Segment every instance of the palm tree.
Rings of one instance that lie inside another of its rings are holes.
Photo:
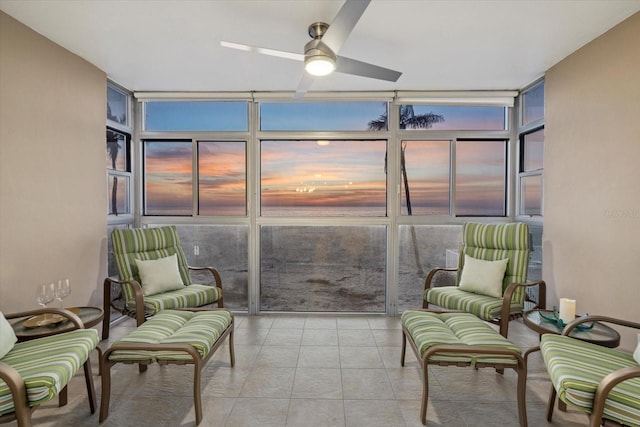
[[[430,112],[425,114],[420,114],[416,115],[412,105],[400,105],[399,126],[400,129],[430,129],[434,124],[444,122],[444,116]],[[408,215],[412,215],[412,211],[405,159],[406,142],[402,142],[401,149],[401,170],[405,191],[406,204]],[[418,249],[417,238],[414,226],[412,224],[411,229],[412,240],[414,248],[414,254],[418,275],[424,275]],[[386,112],[377,119],[370,121],[368,125],[369,130],[386,130],[388,127]],[[385,172],[386,170],[387,159],[385,154]]]
[[[116,168],[116,163],[118,155],[120,149],[120,145],[119,141],[118,134],[112,131],[107,131],[107,151],[109,158],[111,161],[112,169],[115,170]],[[110,213],[118,216],[117,205],[117,176],[113,176],[113,184],[111,198],[111,206]]]
[[[429,112],[429,113],[415,115],[413,105],[400,105],[400,118],[399,129],[430,129],[434,124],[444,122],[444,116],[440,115]],[[368,123],[368,130],[387,130],[387,114],[383,113],[378,119],[373,120]]]
[[[416,115],[414,110],[413,105],[400,105],[399,126],[400,129],[430,129],[434,124],[444,122],[445,118],[441,115],[435,114],[431,112],[423,114]],[[401,152],[401,170],[403,177],[408,215],[412,215],[411,202],[405,163],[405,157],[406,143],[402,143]],[[368,122],[368,130],[386,130],[388,126],[387,119],[387,114],[386,112],[377,119]],[[385,171],[387,161],[385,156]]]

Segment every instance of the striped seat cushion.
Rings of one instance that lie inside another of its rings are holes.
[[[462,347],[479,346],[513,350],[520,355],[521,349],[503,337],[492,328],[474,315],[469,313],[436,313],[410,310],[403,313],[401,319],[403,325],[410,335],[422,357],[428,348],[438,345],[453,345]],[[437,363],[441,362],[450,363],[500,363],[510,365],[517,365],[517,361],[514,357],[506,356],[475,354],[437,353],[429,359],[429,363]]]
[[[13,348],[1,361],[15,369],[25,381],[29,405],[34,406],[52,399],[65,387],[78,370],[87,360],[90,354],[96,347],[99,341],[97,331],[92,329],[82,329],[38,339],[17,343]],[[0,379],[0,415],[14,412],[14,405],[11,393],[6,383]]]
[[[552,382],[561,400],[590,414],[592,408],[595,391],[599,382],[608,374],[619,369],[638,365],[630,354],[574,339],[569,337],[550,334],[544,334],[541,339],[540,349]],[[628,426],[640,427],[640,378],[634,378],[623,382],[614,387],[608,396],[605,405],[603,418],[609,419]]]
[[[230,312],[226,310],[188,311],[167,310],[159,313],[144,323],[124,338],[113,344],[114,348],[124,343],[165,344],[189,344],[197,350],[201,358],[205,358],[225,330],[231,323],[232,318]],[[153,362],[166,361],[191,360],[191,356],[185,352],[167,351],[127,350],[115,350],[109,355],[109,360],[116,361],[149,361]]]
[[[210,304],[219,300],[222,296],[222,291],[219,287],[197,284],[193,284],[180,289],[144,297],[145,312],[152,315],[161,311],[170,309],[181,308],[197,307]]]
[[[455,286],[445,286],[425,289],[424,298],[428,303],[452,310],[459,310],[471,313],[484,320],[491,320],[500,317],[502,307],[503,299],[473,293],[462,290]],[[524,304],[511,301],[510,309],[511,313],[523,312]]]

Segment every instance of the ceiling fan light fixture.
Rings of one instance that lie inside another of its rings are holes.
[[[317,55],[315,56],[307,56],[305,59],[305,70],[310,74],[314,76],[325,76],[332,73],[336,67],[336,63],[334,59],[329,56],[323,55]]]

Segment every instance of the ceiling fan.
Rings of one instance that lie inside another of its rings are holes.
[[[306,72],[303,76],[296,91],[296,98],[302,97],[311,86],[315,76],[329,75],[332,71],[394,82],[403,74],[397,71],[349,58],[337,55],[349,35],[369,4],[371,0],[346,0],[343,6],[330,24],[322,22],[315,22],[309,26],[308,32],[312,40],[306,43],[303,54],[272,49],[225,41],[221,41],[221,46],[231,48],[295,60],[304,62]]]

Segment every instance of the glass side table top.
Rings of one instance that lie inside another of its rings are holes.
[[[71,321],[67,320],[42,326],[33,326],[32,321],[33,317],[27,317],[11,324],[19,341],[24,341],[37,338],[45,337],[54,334],[65,332],[72,330],[74,325]],[[73,309],[73,312],[81,319],[86,329],[96,325],[103,320],[104,316],[103,309],[98,307],[74,307],[69,309]]]
[[[620,335],[616,330],[600,322],[594,322],[593,328],[586,330],[581,330],[576,328],[572,330],[569,336],[577,339],[611,348],[617,347],[620,342]],[[525,312],[523,316],[523,322],[531,329],[541,334],[550,333],[559,334],[563,331],[558,324],[552,321],[546,319],[540,315],[540,311],[551,317],[553,313],[551,310],[531,310]],[[584,323],[581,325],[590,325],[590,323]]]

